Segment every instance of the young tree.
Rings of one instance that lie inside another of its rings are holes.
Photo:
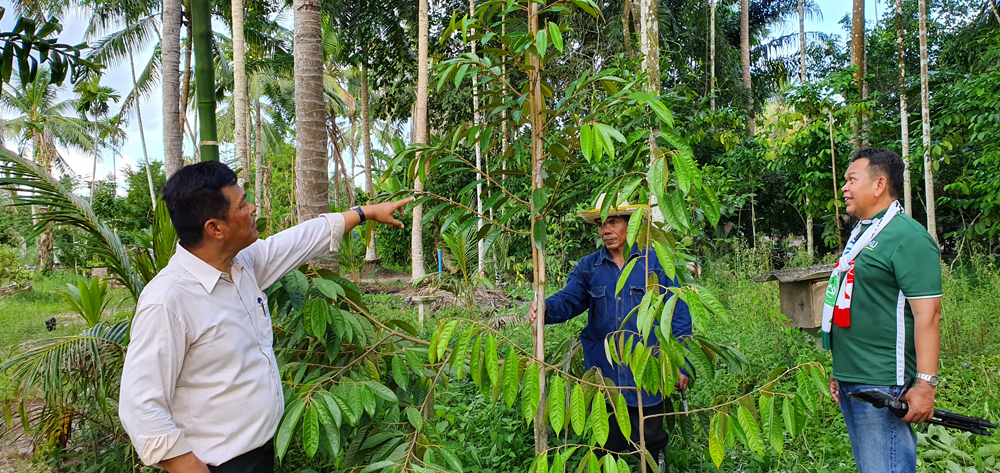
[[[919,30],[921,90],[922,144],[924,149],[925,201],[927,220],[927,229],[934,241],[938,242],[935,211],[933,165],[931,153],[930,107],[929,100],[928,61],[927,14],[926,0],[918,0]]]
[[[77,103],[77,111],[86,117],[88,113],[92,116],[93,144],[94,155],[90,191],[90,197],[92,200],[97,191],[96,168],[101,157],[100,134],[99,128],[101,118],[106,117],[110,110],[109,101],[116,102],[121,98],[116,90],[110,87],[100,85],[100,77],[95,75],[90,80],[77,84],[76,91],[79,95],[79,99]]]
[[[298,220],[302,222],[329,211],[329,175],[327,155],[327,117],[324,99],[323,36],[320,0],[294,0],[294,38],[293,43],[295,90],[296,148],[296,197]]]
[[[909,166],[909,130],[905,73],[905,60],[902,0],[895,0],[895,6],[897,27],[896,31],[897,55],[899,74],[899,99],[902,158],[904,163],[904,207],[906,215],[912,215],[912,193],[911,178]]]
[[[413,118],[414,143],[429,145],[429,137],[427,115],[427,108],[429,87],[428,56],[428,41],[429,15],[428,0],[418,0],[419,5],[418,18],[418,67],[415,112]],[[422,205],[414,205],[412,213],[411,238],[411,279],[416,281],[425,276],[423,249],[422,225],[423,213]],[[426,174],[425,170],[421,169],[415,175],[414,189],[418,192],[423,191]]]
[[[710,42],[710,80],[709,85],[710,109],[715,111],[716,107],[715,85],[716,79],[716,0],[709,0],[710,8],[709,32]]]
[[[748,112],[748,133],[752,138],[755,134],[754,103],[752,85],[750,55],[749,7],[749,0],[741,0],[740,21],[740,36],[742,73],[743,85],[747,92],[748,100],[747,110]]]
[[[865,45],[865,0],[853,0],[852,19],[851,52],[851,65],[857,68],[855,78],[860,94],[859,102],[865,101],[867,97],[867,85],[865,80],[866,70]],[[858,114],[858,120],[854,122],[854,146],[857,151],[867,145],[867,137],[863,135],[867,134],[867,115],[859,109]],[[864,128],[859,124],[864,122]]]

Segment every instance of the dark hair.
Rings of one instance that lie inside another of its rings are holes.
[[[237,176],[226,164],[216,161],[206,161],[186,166],[174,173],[167,181],[161,193],[181,244],[186,247],[197,246],[202,241],[204,223],[211,219],[227,220],[231,201],[222,193],[222,188],[237,184]]]
[[[891,197],[898,199],[902,197],[903,191],[903,182],[904,164],[899,155],[890,150],[875,148],[865,148],[854,154],[851,160],[852,163],[860,159],[869,159],[868,172],[873,178],[881,176],[886,177],[888,190]]]

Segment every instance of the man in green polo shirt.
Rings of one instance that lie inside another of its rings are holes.
[[[824,323],[833,357],[833,373],[830,383],[831,395],[840,405],[849,434],[857,468],[862,472],[916,472],[916,437],[909,425],[929,420],[933,414],[939,352],[942,283],[939,248],[924,227],[905,213],[897,200],[902,194],[904,164],[896,152],[868,147],[856,153],[845,175],[846,183],[842,188],[848,213],[860,219],[831,279]],[[901,397],[910,404],[909,414],[901,420],[886,409],[876,409],[870,404],[852,399],[848,395],[862,390],[877,389],[898,397],[907,381],[914,378],[916,384]]]

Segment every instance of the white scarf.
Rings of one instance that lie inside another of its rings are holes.
[[[823,340],[824,348],[829,349],[829,334],[831,330],[835,311],[846,316],[848,324],[850,320],[849,314],[854,282],[853,274],[854,260],[888,224],[896,214],[903,212],[903,208],[897,200],[892,202],[883,217],[860,221],[852,230],[850,238],[842,255],[833,269],[828,285],[823,312],[822,322]],[[861,228],[868,225],[867,229],[862,235]],[[843,285],[841,278],[842,273],[847,273],[847,277],[843,278]]]

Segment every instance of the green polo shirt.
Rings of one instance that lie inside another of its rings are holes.
[[[942,291],[942,277],[939,248],[922,225],[907,215],[899,212],[889,223],[855,259],[855,276],[851,304],[851,325],[847,329],[832,325],[831,344],[834,379],[845,382],[878,385],[901,385],[916,374],[916,356],[913,334],[914,320],[908,299],[941,297]],[[874,215],[879,218],[885,214],[884,210]]]

